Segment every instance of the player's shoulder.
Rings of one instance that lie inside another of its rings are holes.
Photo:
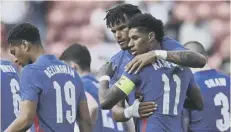
[[[123,53],[124,55],[124,50],[120,50],[120,51],[111,57],[110,61],[113,62],[119,58],[122,57]]]
[[[3,65],[11,65],[12,63],[10,61],[4,60],[0,60],[0,64]]]
[[[9,69],[7,70],[12,69],[9,71],[14,70],[16,72],[18,72],[18,69],[17,69],[15,64],[10,61],[6,60],[0,60],[0,66],[1,70],[2,70],[6,69],[5,70]],[[8,68],[6,68],[7,66]],[[9,67],[9,66],[10,66],[11,67]]]
[[[230,76],[228,75],[217,71],[218,77],[221,78],[225,78],[225,79],[228,84],[226,85],[230,86]]]
[[[217,71],[215,72],[222,77],[224,77],[230,79],[230,76],[221,72]]]
[[[179,43],[180,45],[180,42],[170,37],[166,36],[164,36],[162,42],[166,42],[175,43]]]
[[[31,74],[35,74],[36,70],[37,69],[33,66],[31,65],[33,64],[29,64],[25,66],[24,66],[21,72],[21,75],[29,74],[27,75]]]
[[[98,89],[94,83],[89,80],[83,80],[83,86],[84,90],[91,94],[96,94],[98,90]]]
[[[161,43],[162,49],[167,50],[171,50],[169,51],[174,50],[185,50],[185,49],[182,44],[179,44],[181,43],[176,40],[172,38],[170,38],[166,36],[165,35]]]
[[[83,85],[87,87],[91,87],[97,89],[99,82],[98,84],[98,80],[95,80],[97,79],[93,76],[88,75],[88,76],[81,77],[81,79],[83,83]]]

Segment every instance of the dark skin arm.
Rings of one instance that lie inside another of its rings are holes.
[[[28,130],[31,126],[33,123],[34,118],[36,115],[37,103],[38,102],[34,101],[25,100],[20,103],[20,112],[19,117],[14,120],[11,124],[4,132],[24,132]]]
[[[112,107],[116,105],[119,101],[125,100],[126,96],[126,94],[116,86],[114,85],[113,84],[112,88],[108,89],[109,88],[105,86],[109,86],[109,82],[107,81],[101,81],[100,83],[100,87],[99,92],[100,102],[102,109],[112,109]]]
[[[186,50],[181,50],[176,51],[167,51],[167,56],[166,61],[168,61],[185,67],[200,68],[204,67],[206,63],[206,58],[202,55],[198,53],[192,51]],[[157,56],[154,50],[149,52],[144,54],[138,55],[131,61],[127,64],[125,71],[127,71],[130,73],[134,72],[134,70],[137,74],[144,66],[151,64],[157,60]]]
[[[100,82],[99,95],[99,99],[102,105],[103,104],[107,104],[107,101],[111,102],[109,100],[106,99],[110,98],[111,98],[112,95],[114,99],[115,97],[119,100],[113,101],[116,101],[109,107],[113,107],[112,112],[113,110],[113,116],[116,121],[126,121],[130,119],[125,118],[124,113],[124,108],[125,110],[123,103],[124,101],[119,102],[120,100],[124,100],[126,96],[121,90],[117,88],[121,93],[119,93],[119,94],[115,92],[113,88],[109,88],[109,82],[107,81],[102,81]],[[155,110],[157,109],[157,105],[153,102],[140,102],[139,109],[138,109],[140,116],[140,118],[146,118],[152,115]],[[101,76],[105,75],[112,76],[114,73],[114,69],[113,69],[111,64],[105,64],[101,69],[99,75]],[[139,98],[141,95],[137,93],[136,97]],[[120,94],[121,94],[121,96],[119,95]],[[115,87],[114,85],[113,87]],[[121,98],[118,98],[119,97]],[[117,103],[118,102],[120,103]],[[118,105],[115,105],[116,104]],[[108,107],[107,108],[108,110]]]
[[[184,112],[184,118],[183,122],[184,120],[184,125],[183,126],[184,132],[189,132],[190,120],[190,114],[188,114],[192,112],[189,110],[186,112]]]
[[[168,51],[167,54],[167,58],[166,60],[182,66],[196,68],[200,68],[204,67],[206,63],[206,59],[205,56],[202,55],[198,53],[192,51],[186,50],[182,51]]]
[[[89,114],[87,101],[81,101],[79,104],[77,116],[77,120],[79,124],[79,126],[80,132],[92,132],[92,128],[90,114]]]
[[[187,97],[184,103],[184,107],[188,109],[202,111],[203,109],[203,99],[201,94],[200,89],[197,84],[191,84],[188,89],[187,92]]]
[[[126,95],[126,94],[119,89],[117,88],[110,88],[109,90],[109,81],[105,80],[106,81],[102,81],[100,82],[99,95],[99,99],[102,109],[112,109],[113,105],[114,106],[120,101],[124,99],[125,99]],[[106,63],[105,65],[101,67],[99,74],[99,76],[107,75],[111,77],[112,76],[114,75],[115,69],[115,67],[113,70],[112,63]],[[107,103],[110,102],[110,104]]]
[[[125,122],[129,120],[129,119],[125,117],[124,112],[124,105],[122,105],[126,102],[123,101],[121,101],[115,105],[112,109],[112,111],[113,119],[117,121],[118,122]]]

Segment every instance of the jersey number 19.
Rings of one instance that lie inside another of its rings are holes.
[[[61,95],[62,90],[64,90],[65,100],[66,103],[71,106],[71,110],[66,110],[66,118],[71,125],[74,121],[75,123],[76,115],[76,107],[75,88],[74,84],[70,81],[68,81],[64,84],[64,88],[62,89],[60,85],[59,86],[58,82],[54,81],[53,84],[54,88],[56,91],[56,108],[57,114],[56,112],[57,116],[57,123],[63,123],[63,115],[64,111],[63,113],[62,99],[63,101],[62,97],[62,93]]]

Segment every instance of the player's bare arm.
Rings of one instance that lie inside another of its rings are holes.
[[[85,92],[86,97],[87,99],[89,111],[90,116],[92,125],[93,127],[95,125],[98,114],[97,114],[99,107],[95,99],[87,92]]]
[[[122,102],[120,102],[113,107],[112,109],[114,121],[115,120],[119,122],[124,122],[128,120],[132,117],[143,118],[147,118],[153,114],[153,113],[157,108],[157,104],[156,104],[153,102],[141,102],[137,100],[132,104],[132,105],[126,108],[123,107],[121,103]]]
[[[86,100],[85,101],[81,101],[79,104],[78,110],[77,117],[76,117],[79,124],[79,126],[80,132],[92,132],[91,117],[90,119],[88,108],[88,104]]]
[[[197,68],[201,68],[205,66],[206,62],[206,57],[201,54],[188,50],[184,50],[180,51],[169,51],[167,52],[167,56],[166,60],[182,66],[189,67]]]
[[[109,85],[109,82],[105,80],[103,81],[101,81],[100,84],[99,94],[101,94],[100,104],[101,104],[102,109],[112,109],[112,107],[116,105],[119,101],[124,100],[127,95],[120,89],[117,86],[113,85],[112,88],[108,89],[108,87],[104,87]],[[103,96],[102,94],[103,92]]]
[[[125,108],[124,103],[126,102],[123,101],[121,101],[115,105],[112,109],[112,111],[113,119],[118,122],[125,122],[129,120],[129,118],[126,118],[124,114],[124,110]]]
[[[193,110],[197,110],[202,111],[203,109],[203,100],[200,90],[199,86],[195,83],[194,78],[193,76],[192,79],[192,80],[187,91],[187,97],[189,98],[186,98],[184,105],[185,108]]]
[[[37,103],[38,102],[33,101],[25,100],[20,103],[20,113],[19,117],[15,119],[13,123],[4,131],[7,132],[24,132],[28,130],[31,126],[33,123],[33,121],[36,115]]]
[[[191,111],[187,109],[183,110],[183,118],[184,116],[183,120],[184,124],[183,126],[184,132],[189,132],[190,119],[190,115],[189,114]]]
[[[133,104],[131,108],[130,106],[130,110],[132,108],[133,111],[138,111],[139,117],[139,118],[143,118],[148,117],[154,113],[151,113],[157,109],[157,105],[153,102],[139,102],[139,105],[136,107],[135,108]],[[104,101],[108,98],[112,98],[111,97],[110,95],[114,93],[114,89],[110,88],[109,90],[109,83],[105,77],[105,80],[101,80],[100,82],[99,97],[101,103],[105,103],[102,101]],[[129,119],[124,117],[124,108],[121,102],[115,106],[113,105],[114,106],[113,111],[114,116],[116,116],[115,119],[117,121],[125,121]],[[101,75],[99,76],[105,76],[103,75],[111,76],[114,74],[114,70],[112,67],[111,63],[109,64],[105,64],[101,69],[99,74]],[[122,94],[123,98],[124,98],[128,95],[124,94],[119,88],[118,92],[119,91],[123,93],[118,93],[121,94]],[[114,94],[114,96],[118,96],[115,98],[118,98],[119,95],[117,94]],[[122,78],[116,83],[119,84]],[[112,86],[115,87],[115,86],[116,85]],[[133,114],[132,116],[134,116]]]
[[[125,117],[124,113],[124,109],[127,107],[129,107],[128,103],[126,102],[128,101],[121,101],[115,105],[112,109],[112,111],[113,119],[118,122],[124,122],[125,126],[124,124],[125,130],[127,130],[127,132],[133,132],[135,131],[134,120],[130,120],[130,119]]]
[[[130,71],[128,72],[130,73],[135,71],[138,72],[145,66],[154,62],[158,59],[162,59],[167,61],[172,62],[179,65],[187,67],[200,68],[205,66],[206,62],[206,58],[202,55],[198,53],[191,51],[187,50],[169,51],[159,50],[161,51],[151,51],[147,53],[139,55],[138,55],[131,61],[130,61],[126,67],[126,71]]]
[[[116,88],[110,88],[109,90],[109,80],[110,78],[106,80],[100,80],[99,99],[100,103],[102,107],[102,109],[112,109],[113,106],[117,104],[120,100],[125,99],[126,95],[120,90]],[[101,77],[105,75],[106,75],[110,77],[114,74],[115,69],[112,68],[112,63],[106,64],[100,69],[99,77],[100,75]],[[107,104],[110,103],[112,104]]]

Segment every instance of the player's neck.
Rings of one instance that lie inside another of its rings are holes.
[[[42,55],[47,54],[45,50],[41,47],[37,47],[33,49],[32,50],[33,55],[32,53],[31,57],[32,61],[34,62]]]
[[[83,76],[87,76],[87,75],[91,74],[90,71],[80,71],[82,72],[78,72],[81,77]]]
[[[191,68],[192,72],[195,73],[196,72],[210,70],[211,69],[208,65],[207,63],[203,68]]]
[[[156,41],[152,43],[151,51],[152,50],[161,50],[161,47],[159,42]]]

